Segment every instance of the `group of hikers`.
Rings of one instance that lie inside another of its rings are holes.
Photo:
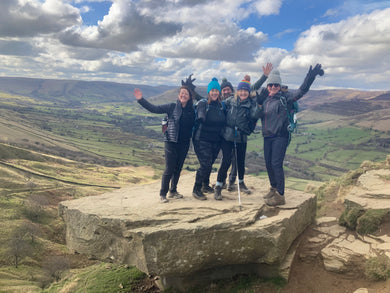
[[[238,187],[240,191],[251,194],[244,182],[246,149],[248,136],[252,133],[258,120],[261,120],[265,164],[270,184],[270,190],[263,198],[268,206],[285,205],[285,179],[283,167],[283,163],[290,137],[288,112],[296,101],[308,92],[317,75],[324,75],[320,64],[310,68],[302,84],[297,91],[291,92],[283,84],[278,70],[274,70],[270,62],[263,69],[263,76],[251,87],[250,78],[247,74],[238,85],[235,92],[232,84],[224,78],[220,84],[215,76],[209,83],[207,89],[207,98],[203,98],[195,90],[192,75],[182,82],[176,102],[160,105],[154,105],[146,100],[139,89],[134,89],[134,95],[140,105],[150,112],[167,115],[167,125],[164,133],[165,149],[165,168],[162,178],[160,193],[160,201],[164,203],[168,202],[167,193],[169,198],[184,198],[177,190],[177,186],[182,168],[190,146],[191,138],[200,166],[197,171],[192,195],[199,200],[207,200],[205,193],[214,193],[215,200],[222,200],[222,189],[227,186],[228,191],[233,191],[238,174]],[[221,149],[222,159],[214,189],[210,184],[210,173]],[[226,185],[227,173],[231,164],[232,166],[228,181]],[[266,87],[260,88],[266,80]]]

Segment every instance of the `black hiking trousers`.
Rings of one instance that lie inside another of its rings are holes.
[[[196,173],[195,185],[201,186],[202,184],[209,185],[210,180],[210,176],[212,169],[212,167],[217,157],[221,147],[221,141],[212,142],[200,139],[201,140],[193,140],[194,149],[198,159],[200,166]]]
[[[226,180],[227,174],[229,167],[232,162],[232,154],[234,151],[237,155],[236,158],[236,162],[235,164],[238,170],[238,177],[240,180],[244,180],[245,168],[245,159],[246,153],[247,143],[236,143],[229,141],[223,140],[221,145],[222,151],[222,162],[220,167],[218,173],[217,181],[222,183]]]
[[[190,139],[185,141],[179,141],[178,143],[170,142],[165,142],[165,169],[162,178],[161,186],[160,195],[165,197],[169,190],[173,191],[177,191],[177,186],[182,168],[189,149],[190,143]],[[170,189],[168,188],[170,184]]]
[[[229,182],[234,183],[236,181],[237,175],[237,164],[236,160],[235,149],[233,149],[231,157],[231,169],[229,175]],[[246,150],[246,145],[245,148]]]
[[[285,179],[283,167],[283,163],[285,156],[288,144],[288,137],[270,137],[268,138],[264,138],[264,155],[266,167],[271,187],[276,188],[280,195],[284,195],[285,183]]]

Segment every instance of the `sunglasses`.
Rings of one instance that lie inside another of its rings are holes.
[[[278,87],[281,85],[276,83],[275,83],[271,83],[267,85],[270,87]]]

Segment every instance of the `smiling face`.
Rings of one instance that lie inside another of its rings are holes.
[[[249,93],[248,91],[244,89],[241,89],[237,91],[237,95],[240,99],[242,101],[248,98],[249,97]]]
[[[212,101],[217,101],[220,96],[220,92],[216,89],[211,89],[209,93],[209,97],[211,100]]]
[[[232,89],[228,86],[227,86],[223,88],[222,91],[222,95],[223,99],[225,99],[231,96],[232,94]]]
[[[190,95],[188,90],[184,88],[181,88],[179,92],[178,98],[182,105],[182,107],[185,107],[190,98]]]
[[[279,92],[281,88],[280,85],[281,84],[268,84],[267,87],[268,92],[269,90],[269,95],[272,96]]]

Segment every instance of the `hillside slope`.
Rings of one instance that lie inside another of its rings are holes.
[[[130,88],[144,86],[97,82],[4,78],[0,78],[0,141],[14,144],[73,159],[109,165],[134,164],[145,164],[161,169],[164,165],[160,122],[163,116],[149,113],[135,102]],[[379,161],[386,155],[390,142],[390,107],[389,92],[382,92],[347,90],[310,91],[299,101],[298,128],[287,151],[286,168],[287,175],[305,179],[321,181],[336,177],[342,173],[355,168],[364,160]],[[249,137],[247,167],[249,173],[261,175],[266,171],[262,153],[262,141],[259,122],[257,131]],[[145,87],[145,97],[157,104],[175,101],[178,93],[178,88],[155,87]],[[196,169],[197,163],[194,153],[190,152],[185,168],[192,170]],[[199,86],[195,89],[202,95],[206,95],[206,87]],[[9,94],[9,92],[20,92],[25,94]]]
[[[175,88],[174,86],[159,86],[137,85],[98,81],[87,81],[67,80],[45,79],[22,78],[14,77],[0,77],[0,92],[16,95],[28,96],[28,97],[55,102],[69,106],[78,106],[83,102],[119,102],[134,101],[133,92],[136,87],[140,88],[144,92],[145,96],[154,96]]]

